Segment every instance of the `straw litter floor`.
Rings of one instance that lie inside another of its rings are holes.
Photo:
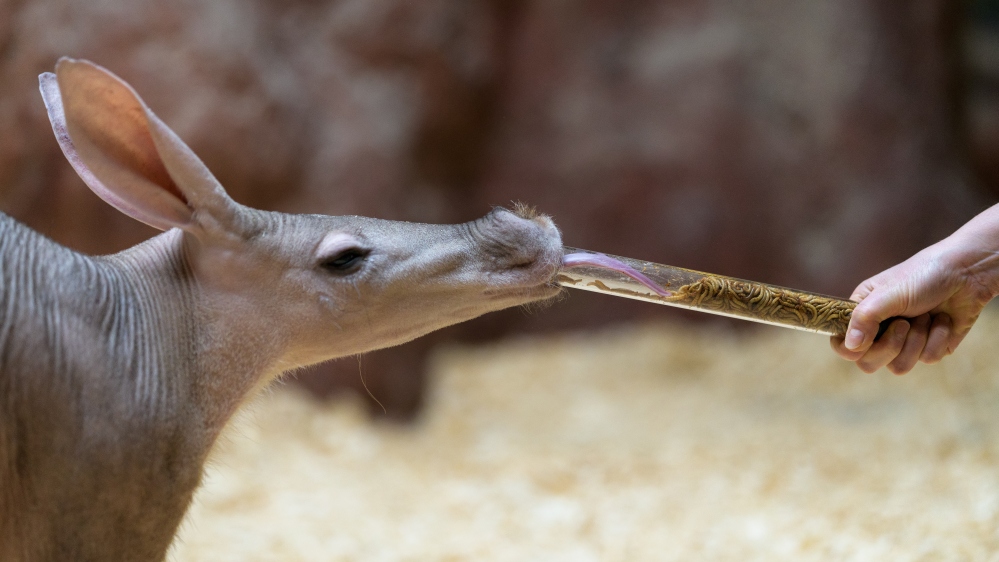
[[[770,328],[735,334],[720,329],[664,324],[505,342],[486,347],[445,349],[434,359],[434,390],[424,417],[411,428],[370,422],[355,402],[319,404],[282,385],[258,399],[221,444],[170,558],[177,561],[513,561],[872,560],[876,561],[999,560],[999,312],[992,308],[980,321],[956,355],[933,367],[922,366],[903,378],[883,371],[869,376],[833,356],[824,337]]]

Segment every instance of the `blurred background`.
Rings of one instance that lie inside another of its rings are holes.
[[[111,253],[155,234],[151,229],[120,214],[88,191],[62,157],[45,117],[35,78],[63,55],[92,59],[130,81],[157,113],[195,149],[238,202],[278,211],[361,215],[422,222],[462,222],[481,216],[492,206],[524,201],[555,217],[569,245],[847,297],[859,282],[946,235],[999,197],[999,17],[995,1],[920,0],[906,3],[872,0],[718,2],[714,0],[535,1],[523,0],[216,0],[212,2],[143,0],[0,0],[0,208],[73,249]],[[508,334],[577,328],[668,315],[689,322],[710,320],[598,295],[576,294],[541,313],[505,311],[363,359],[364,379],[392,418],[406,420],[418,414],[425,391],[425,356],[438,343],[457,339],[480,341]],[[361,391],[357,360],[350,359],[315,368],[298,379],[319,397]]]
[[[70,247],[93,253],[115,252],[155,234],[96,198],[66,163],[48,126],[36,79],[63,55],[90,59],[123,76],[202,158],[238,202],[264,209],[433,222],[471,221],[495,206],[523,200],[555,218],[568,245],[847,297],[859,282],[935,242],[999,198],[999,0],[738,0],[212,0],[0,0],[0,209]],[[999,547],[999,379],[994,341],[999,319],[991,309],[956,356],[900,379],[863,374],[832,356],[821,338],[577,291],[542,311],[506,310],[361,359],[364,379],[384,411],[365,392],[353,357],[311,369],[258,403],[259,419],[227,438],[175,553],[181,560],[753,560],[994,560]]]

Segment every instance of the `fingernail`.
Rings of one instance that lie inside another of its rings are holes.
[[[846,336],[844,344],[848,350],[857,350],[862,344],[864,340],[864,333],[857,329],[851,329]]]

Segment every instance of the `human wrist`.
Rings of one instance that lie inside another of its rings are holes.
[[[982,213],[953,234],[936,245],[937,253],[943,267],[954,272],[988,292],[988,298],[999,296],[999,212],[990,217],[984,217],[986,213]],[[999,211],[996,207],[987,211]]]

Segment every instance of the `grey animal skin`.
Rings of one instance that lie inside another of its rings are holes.
[[[62,58],[53,73],[40,75],[41,89],[56,136],[68,159],[91,189],[121,211],[166,232],[120,254],[91,258],[60,246],[0,213],[0,561],[162,561],[199,482],[206,456],[227,421],[245,400],[285,371],[324,360],[390,346],[494,310],[552,297],[560,290],[552,281],[561,259],[561,237],[548,217],[497,210],[478,220],[460,225],[411,224],[351,216],[289,215],[250,209],[233,202],[195,154],[145,106],[128,84],[93,63]]]

